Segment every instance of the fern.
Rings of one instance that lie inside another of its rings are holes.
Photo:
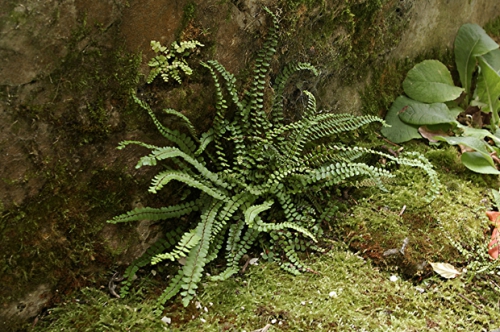
[[[149,105],[134,96],[135,101],[148,112],[159,131],[168,141],[167,146],[161,147],[133,141],[121,142],[119,149],[131,144],[137,144],[149,149],[150,153],[140,159],[136,167],[162,164],[168,166],[154,177],[149,192],[156,193],[172,181],[176,181],[195,189],[189,202],[159,209],[139,208],[108,221],[114,223],[145,219],[158,220],[177,218],[186,215],[199,219],[178,240],[172,251],[153,251],[145,256],[153,265],[165,260],[177,260],[185,256],[186,262],[157,301],[157,306],[161,311],[166,301],[180,293],[185,306],[195,297],[206,264],[223,252],[226,263],[225,271],[211,279],[223,280],[238,272],[239,261],[255,243],[259,242],[266,248],[265,255],[268,259],[275,260],[286,270],[295,274],[308,270],[299,260],[298,253],[309,248],[318,249],[317,240],[322,234],[320,223],[335,216],[336,208],[328,194],[324,194],[332,185],[370,183],[385,191],[384,183],[394,176],[385,168],[368,165],[359,160],[364,155],[380,155],[391,162],[421,168],[428,173],[432,183],[431,196],[437,192],[439,183],[435,173],[427,160],[419,154],[407,154],[399,158],[375,150],[353,146],[345,146],[334,141],[335,136],[372,123],[385,123],[381,119],[371,116],[357,116],[317,111],[315,98],[310,92],[304,91],[307,100],[301,118],[294,122],[285,121],[283,99],[284,88],[292,76],[304,71],[317,75],[317,71],[312,65],[305,63],[287,65],[276,78],[273,89],[267,89],[269,82],[270,62],[276,51],[278,27],[276,17],[266,8],[273,21],[265,42],[256,59],[250,88],[244,93],[237,92],[235,77],[216,61],[202,63],[215,83],[216,112],[212,128],[198,136],[195,128],[186,116],[167,108],[166,113],[180,120],[188,133],[166,128],[158,119]]]
[[[128,266],[123,275],[123,280],[120,285],[120,295],[122,298],[128,295],[131,286],[136,274],[140,268],[144,267],[151,263],[151,259],[156,255],[169,249],[177,242],[182,234],[181,228],[177,228],[167,233],[165,237],[158,240],[151,246],[147,250],[140,258],[135,260],[132,264]]]
[[[198,46],[205,46],[197,41],[184,41],[179,43],[175,42],[172,43],[170,49],[168,49],[156,41],[151,41],[151,49],[157,54],[154,58],[150,60],[148,64],[151,68],[150,74],[147,79],[147,83],[151,83],[159,74],[167,83],[171,77],[180,84],[181,82],[180,71],[184,72],[187,76],[192,74],[192,70],[189,66],[184,58],[189,55],[190,52]]]

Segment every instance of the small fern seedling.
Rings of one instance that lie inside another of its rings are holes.
[[[171,45],[170,49],[162,45],[157,41],[151,41],[152,50],[157,54],[154,58],[150,60],[148,64],[151,68],[150,74],[147,79],[147,83],[151,83],[159,74],[166,83],[171,78],[181,84],[181,79],[180,75],[182,71],[186,75],[192,75],[192,70],[187,63],[185,59],[197,46],[205,46],[196,40],[191,40],[193,41],[173,42]]]

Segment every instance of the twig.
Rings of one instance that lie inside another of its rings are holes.
[[[124,280],[124,277],[119,277],[119,273],[117,272],[115,273],[114,273],[108,284],[108,288],[111,295],[117,298],[120,298],[120,296],[116,291],[116,287],[118,286],[114,283],[117,282]]]
[[[271,324],[267,324],[266,326],[260,329],[254,330],[251,332],[264,332],[268,331],[271,326]]]
[[[482,312],[483,312],[483,309],[479,306],[474,303],[463,295],[462,294],[458,294],[460,297],[467,301],[467,302],[475,307]]]
[[[406,205],[404,205],[401,210],[398,216],[401,217],[405,211],[406,209]]]
[[[490,279],[490,281],[489,279],[490,282],[494,287],[495,290],[495,286],[497,291],[500,290],[500,286],[494,281]]]
[[[390,144],[394,146],[400,147],[401,146],[397,144],[393,142],[392,142],[385,138],[379,135],[378,136],[377,134],[378,138],[380,138],[389,144]]]
[[[320,275],[320,273],[316,271],[309,268],[306,268],[306,272],[309,272],[315,274]]]
[[[250,256],[244,265],[240,272],[240,274],[243,274],[246,270],[251,260]]]

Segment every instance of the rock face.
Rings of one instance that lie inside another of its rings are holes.
[[[482,25],[495,18],[500,14],[500,2],[482,0],[484,1],[413,1],[412,17],[400,43],[393,53],[392,57],[410,57],[430,49],[438,47],[443,49],[447,48],[452,49],[454,40],[458,27],[465,23],[474,23]]]
[[[5,60],[0,68],[0,85],[18,86],[29,83],[38,78],[49,75],[59,65],[59,61],[67,55],[69,49],[68,42],[79,25],[78,21],[83,19],[92,24],[99,24],[102,30],[106,31],[111,25],[116,23],[125,4],[125,1],[90,1],[86,0],[60,1],[38,1],[34,0],[16,1],[3,0],[0,4],[3,7],[1,21],[0,57]]]
[[[451,48],[457,28],[466,21],[482,25],[500,14],[498,0],[455,1],[363,0],[352,2],[329,0],[308,6],[300,1],[262,0],[236,0],[222,2],[218,0],[122,0],[72,0],[68,1],[0,0],[0,117],[0,206],[1,220],[0,267],[4,272],[0,277],[0,329],[9,331],[39,314],[40,310],[76,288],[89,284],[105,285],[117,266],[129,263],[144,252],[163,232],[162,226],[145,221],[132,225],[106,225],[106,220],[135,206],[162,206],[176,197],[167,192],[154,196],[147,194],[148,181],[154,172],[133,167],[143,151],[138,147],[116,152],[116,143],[126,139],[142,140],[153,143],[159,139],[147,116],[130,101],[129,90],[139,87],[145,98],[164,97],[167,101],[156,98],[155,107],[173,107],[189,116],[202,129],[211,124],[211,92],[201,74],[185,81],[182,86],[158,82],[146,88],[135,73],[148,74],[146,63],[153,55],[149,45],[152,39],[168,45],[175,40],[199,40],[206,46],[190,61],[195,67],[198,60],[217,59],[231,72],[244,76],[262,41],[268,21],[261,6],[266,5],[279,16],[283,28],[280,34],[281,44],[272,69],[277,72],[288,61],[310,61],[322,70],[319,79],[295,81],[289,99],[297,98],[305,87],[317,94],[319,105],[356,113],[360,107],[359,91],[369,79],[369,72],[385,61],[411,57],[432,48]]]

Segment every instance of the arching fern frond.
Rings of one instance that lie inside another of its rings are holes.
[[[200,242],[200,237],[196,229],[185,233],[181,238],[172,252],[166,253],[159,253],[154,256],[151,260],[151,264],[154,265],[159,263],[165,260],[169,260],[173,261],[187,256],[192,248],[196,246]]]
[[[219,201],[220,202],[215,202],[202,214],[200,222],[196,230],[196,234],[200,239],[195,247],[190,252],[183,269],[183,275],[181,288],[184,290],[180,293],[183,297],[182,303],[187,306],[195,294],[198,284],[201,279],[202,273],[207,260],[206,259],[210,245],[212,234],[212,230],[213,224],[217,222],[216,220],[217,214],[223,203]]]
[[[268,200],[261,204],[255,205],[253,205],[247,208],[244,213],[245,221],[246,225],[250,227],[254,226],[254,220],[258,217],[259,213],[260,213],[269,209],[270,209],[274,202],[272,200]]]
[[[151,258],[158,254],[167,250],[178,242],[182,234],[181,228],[176,228],[166,234],[165,238],[161,238],[157,240],[154,244],[150,246],[144,254],[139,258],[135,260],[132,264],[128,266],[123,275],[123,280],[120,284],[120,296],[125,297],[129,292],[129,290],[137,272],[142,268],[151,263]]]
[[[192,139],[199,143],[199,139],[198,139],[195,127],[193,125],[189,119],[183,114],[173,109],[169,108],[162,110],[167,114],[176,116],[182,120],[183,125],[187,128],[191,135]]]
[[[187,153],[192,155],[196,150],[196,146],[194,141],[189,137],[182,133],[176,130],[172,130],[163,126],[159,120],[156,117],[149,105],[141,100],[134,94],[131,94],[135,102],[148,112],[158,130],[165,138],[178,145],[181,150]]]
[[[172,218],[178,218],[182,216],[190,213],[199,209],[199,200],[181,204],[167,207],[155,208],[147,207],[137,208],[124,214],[115,217],[109,220],[108,222],[113,224],[125,222],[145,220],[150,220],[154,221],[159,220],[164,220]]]
[[[226,195],[221,191],[217,189],[209,187],[209,186],[195,179],[191,176],[181,171],[168,170],[160,173],[153,178],[152,184],[149,190],[151,193],[155,193],[159,191],[162,187],[169,183],[170,181],[175,180],[182,182],[194,188],[199,189],[205,193],[217,199],[221,200],[225,199]]]

